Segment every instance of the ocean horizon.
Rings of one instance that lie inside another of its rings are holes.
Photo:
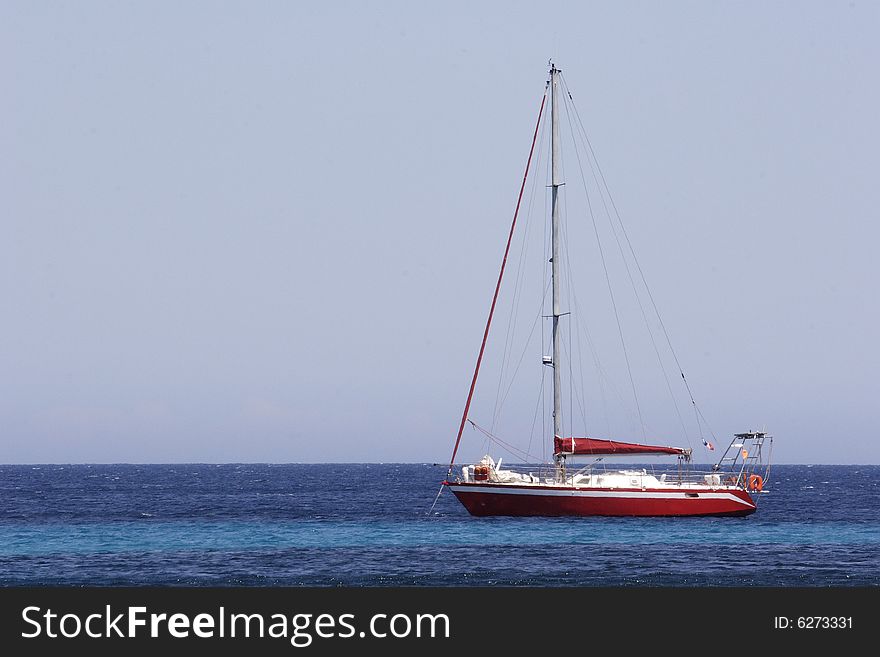
[[[0,516],[0,585],[131,586],[859,586],[880,584],[880,465],[773,465],[766,493],[759,496],[757,513],[741,518],[472,518],[447,490],[429,513],[448,465],[427,463],[293,464],[243,463],[175,463],[171,464],[29,464],[0,466],[0,489],[6,502]]]

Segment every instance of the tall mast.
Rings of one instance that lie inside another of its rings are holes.
[[[560,280],[559,276],[560,266],[559,243],[560,234],[559,221],[559,187],[563,184],[560,178],[560,159],[559,154],[560,146],[558,112],[558,77],[560,72],[551,61],[550,75],[551,95],[551,118],[552,222],[551,228],[552,244],[551,265],[552,287],[552,356],[553,378],[553,421],[554,437],[562,437],[561,388],[561,369],[559,327],[559,320],[561,315],[560,300]]]

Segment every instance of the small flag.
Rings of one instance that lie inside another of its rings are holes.
[[[748,452],[746,449],[742,449],[742,455],[743,459],[746,459],[748,456]]]
[[[706,448],[710,451],[714,451],[714,447],[712,443],[711,443],[705,439],[703,439],[703,443]]]

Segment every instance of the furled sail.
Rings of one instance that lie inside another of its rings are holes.
[[[556,436],[554,442],[554,455],[647,455],[668,454],[690,456],[691,450],[685,448],[661,446],[655,446],[583,437],[569,437],[563,438]]]

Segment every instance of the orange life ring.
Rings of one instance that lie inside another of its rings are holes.
[[[760,475],[756,474],[751,474],[748,480],[748,489],[760,492],[763,488],[763,479]]]
[[[489,466],[483,465],[475,465],[474,468],[474,481],[488,481],[489,477]]]

